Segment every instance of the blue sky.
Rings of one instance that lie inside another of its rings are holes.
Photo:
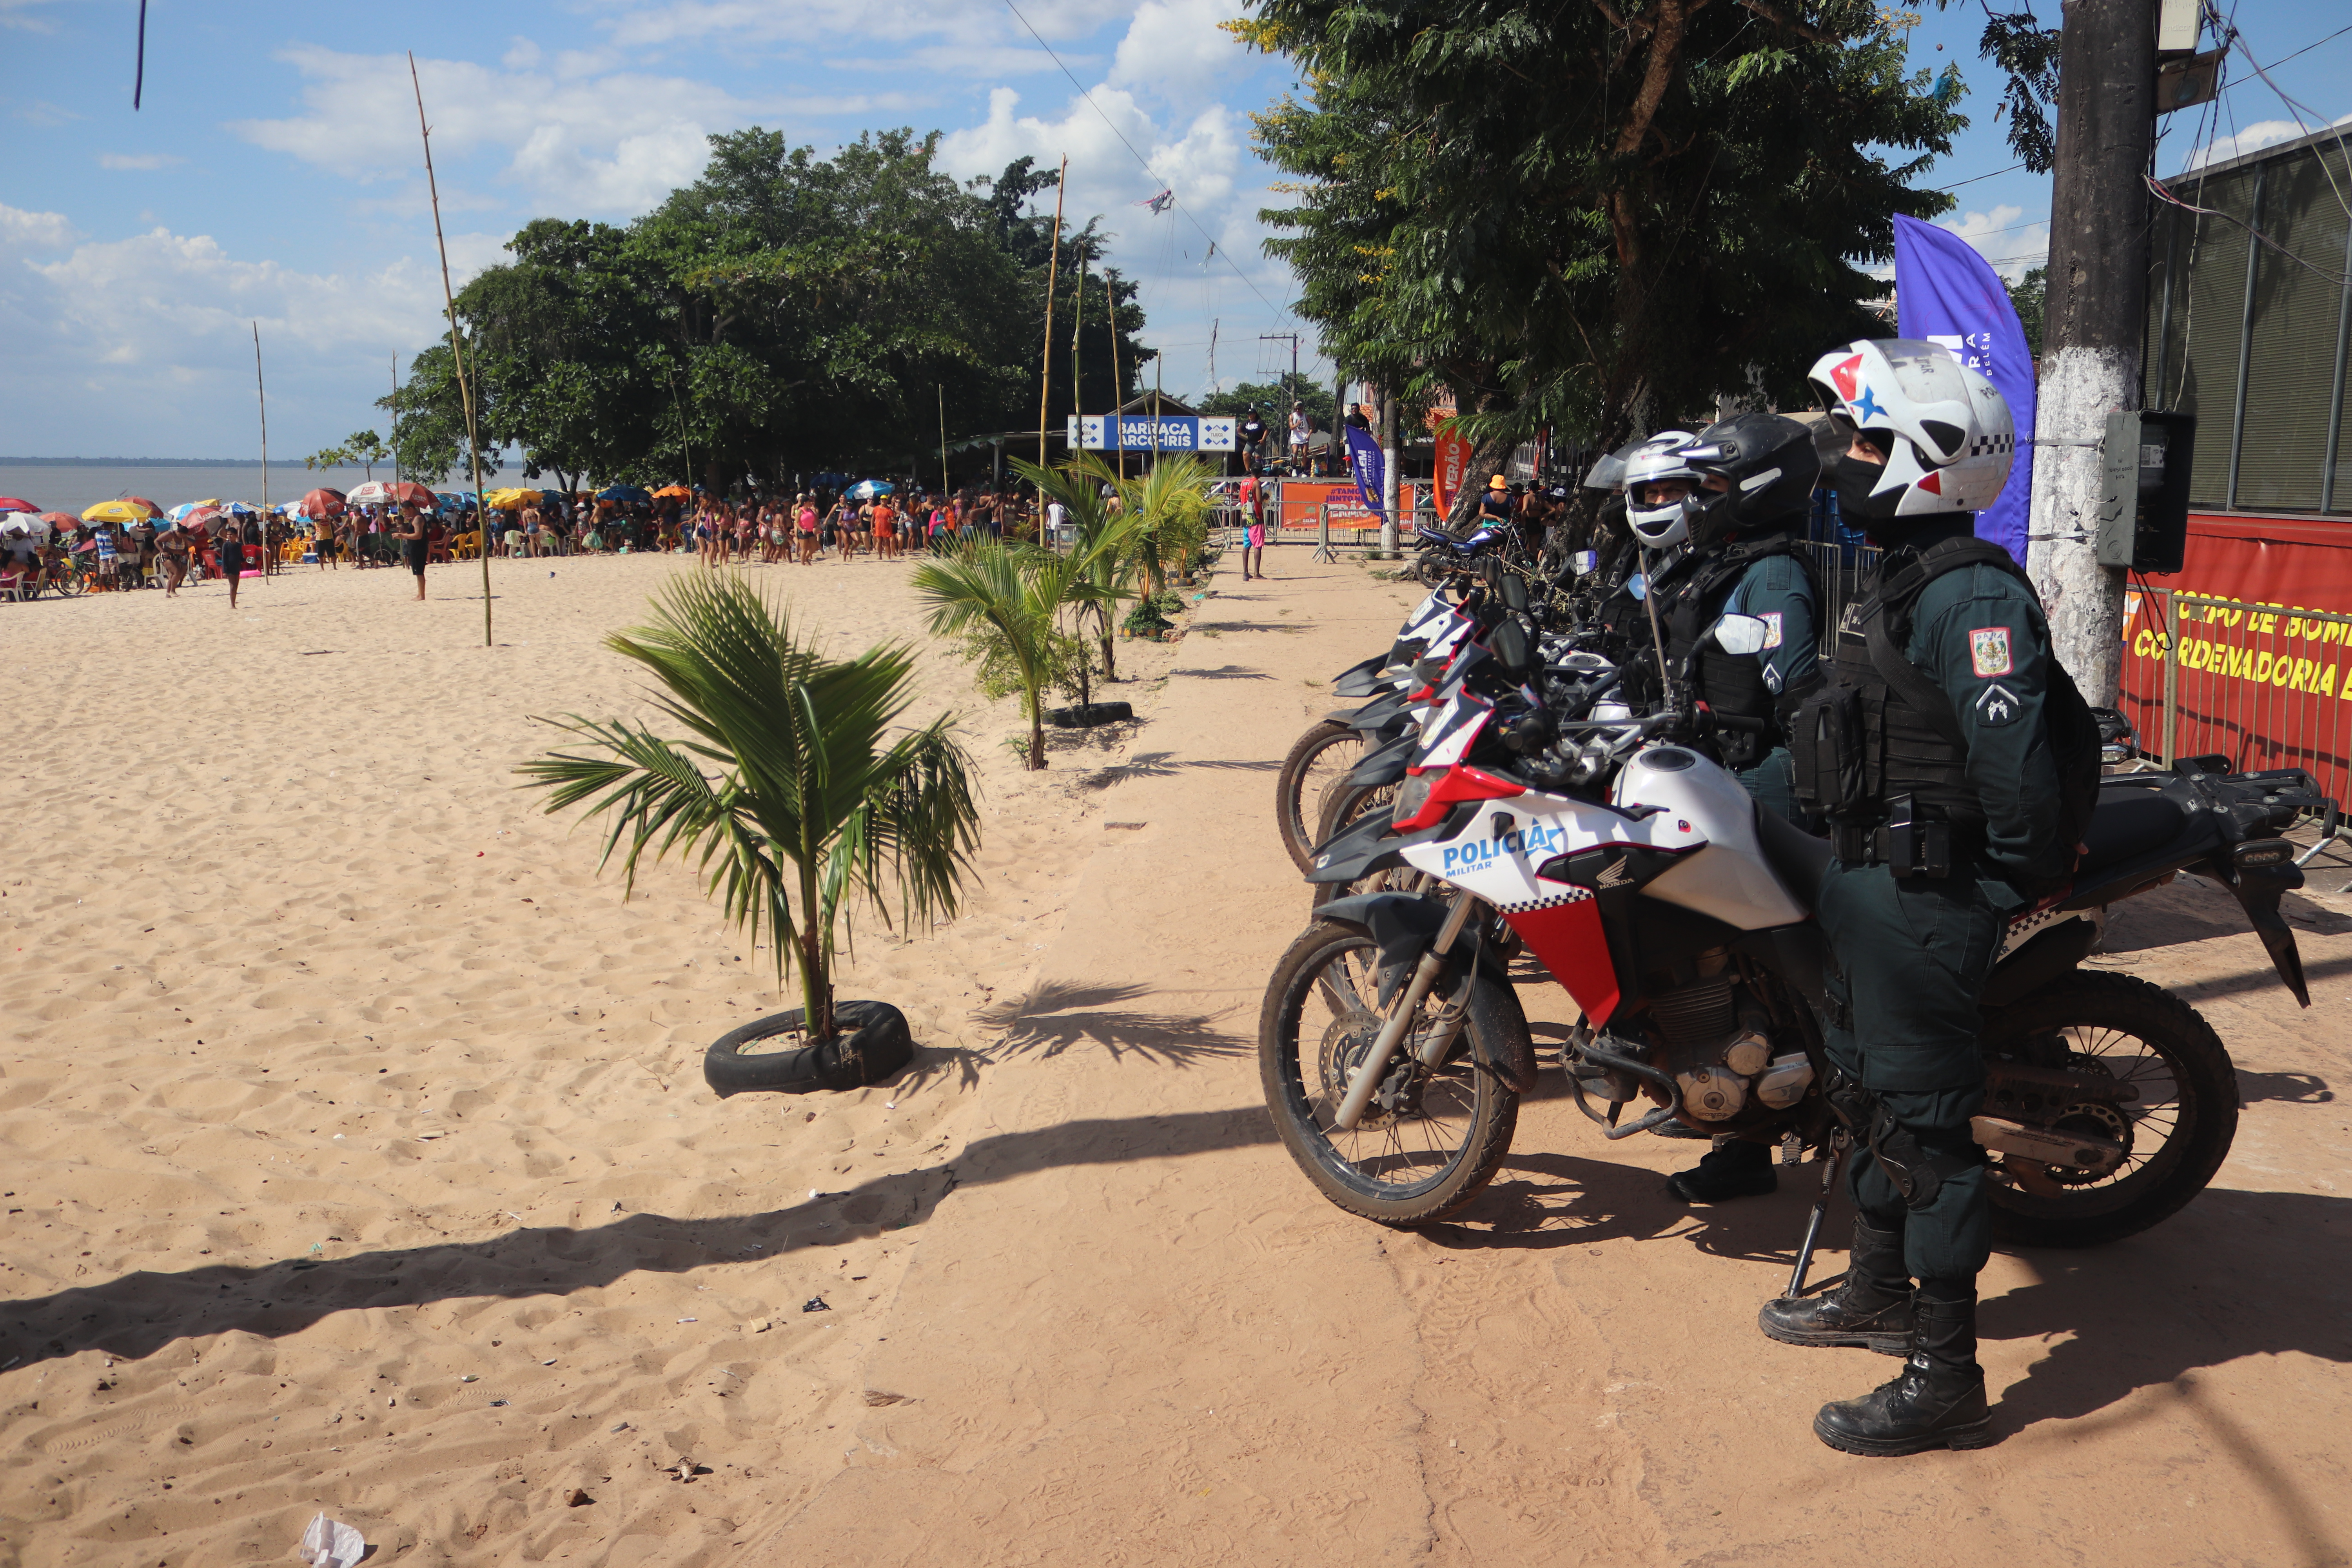
[[[944,163],[961,175],[994,172],[1017,154],[1071,159],[1071,212],[1106,215],[1117,261],[1139,280],[1172,393],[1204,389],[1213,321],[1217,380],[1258,379],[1288,358],[1259,333],[1285,331],[1286,277],[1258,252],[1270,173],[1250,152],[1248,116],[1290,86],[1282,66],[1247,54],[1213,26],[1238,0],[1019,0],[1023,10],[1087,90],[1084,99],[1001,0],[520,0],[488,6],[425,0],[375,6],[152,0],[144,108],[129,109],[135,0],[0,0],[0,52],[12,87],[0,100],[0,453],[58,456],[248,456],[254,449],[250,322],[258,319],[270,380],[273,456],[299,455],[378,418],[393,361],[431,340],[441,297],[404,51],[415,49],[431,114],[451,260],[461,282],[529,218],[550,214],[625,221],[699,171],[706,134],[758,122],[826,149],[872,127],[942,131]],[[1928,66],[1958,58],[1976,123],[1940,172],[1963,203],[1950,221],[2009,272],[2033,264],[2046,246],[2048,182],[2018,172],[1992,118],[1992,73],[1976,58],[1979,11],[1926,12],[1913,50]],[[2339,0],[2245,0],[2235,17],[2256,58],[2269,63],[2352,21]],[[2352,33],[2273,73],[2328,119],[2351,110]],[[2295,133],[2278,99],[2239,63],[2214,132],[2249,146]],[[1120,134],[1177,193],[1181,211],[1154,218],[1137,205],[1158,188]],[[2165,169],[2187,163],[2191,126],[2168,136]]]

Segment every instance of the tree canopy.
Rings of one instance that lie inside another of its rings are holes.
[[[865,135],[828,158],[755,127],[709,138],[713,154],[701,177],[627,226],[543,217],[526,226],[507,246],[510,259],[475,277],[456,298],[469,372],[478,382],[485,448],[518,454],[527,478],[651,481],[688,475],[710,486],[841,466],[896,469],[938,448],[943,402],[949,438],[1035,426],[1053,220],[1030,210],[1056,180],[1021,158],[997,177],[961,184],[935,166],[938,138],[904,130]],[[1112,304],[1117,300],[1117,382],[1131,394],[1151,353],[1133,341],[1143,321],[1131,282],[1100,265],[1106,241],[1096,222],[1063,230],[1054,316],[1052,422],[1069,413],[1072,331],[1090,405],[1108,403],[1114,389]],[[446,342],[417,356],[396,399],[395,441],[404,470],[438,477],[464,468],[463,420]]]
[[[1263,0],[1234,30],[1258,48],[1297,60],[1308,89],[1257,118],[1259,149],[1287,175],[1295,205],[1263,215],[1282,232],[1267,247],[1298,274],[1302,306],[1339,363],[1423,405],[1453,395],[1468,433],[1490,454],[1548,428],[1607,443],[1730,397],[1802,399],[1804,369],[1825,345],[1876,330],[1863,304],[1886,289],[1864,268],[1892,258],[1892,215],[1933,217],[1950,199],[1910,184],[1962,126],[1959,77],[1907,68],[1903,21],[1864,0]]]

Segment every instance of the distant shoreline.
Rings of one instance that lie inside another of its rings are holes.
[[[250,468],[257,470],[264,466],[259,459],[140,458],[55,458],[0,456],[0,467],[45,467],[66,468],[89,467],[186,468]],[[284,469],[299,466],[299,460],[281,461],[272,466]]]

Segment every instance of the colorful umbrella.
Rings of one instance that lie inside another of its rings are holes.
[[[174,521],[182,520],[196,510],[202,508],[218,508],[223,504],[217,497],[204,500],[189,501],[173,508],[164,514],[168,518]]]
[[[103,522],[135,523],[159,514],[162,510],[134,498],[100,502],[85,510],[81,516],[83,521]]]
[[[509,509],[535,503],[541,499],[541,492],[536,489],[509,487],[490,491],[485,499],[488,505],[494,509]]]
[[[328,488],[314,489],[303,496],[298,504],[300,510],[311,518],[332,517],[345,510],[345,498],[342,492]]]
[[[15,498],[0,498],[0,512],[37,512],[38,509],[29,502]]]
[[[846,494],[849,499],[863,501],[895,493],[895,487],[887,482],[872,479],[866,479],[850,488]]]
[[[145,508],[149,516],[161,516],[164,510],[159,504],[140,496],[129,496],[121,498],[131,504]]]
[[[596,492],[595,500],[606,501],[619,501],[634,504],[648,503],[653,499],[651,493],[639,487],[625,485],[614,485]]]
[[[679,484],[670,484],[652,492],[654,497],[662,498],[691,499],[694,492],[686,486]]]

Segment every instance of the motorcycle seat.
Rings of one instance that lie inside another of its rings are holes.
[[[2104,791],[2084,835],[2084,850],[2075,868],[2078,879],[2165,847],[2182,836],[2189,816],[2176,800],[2156,791]]]

